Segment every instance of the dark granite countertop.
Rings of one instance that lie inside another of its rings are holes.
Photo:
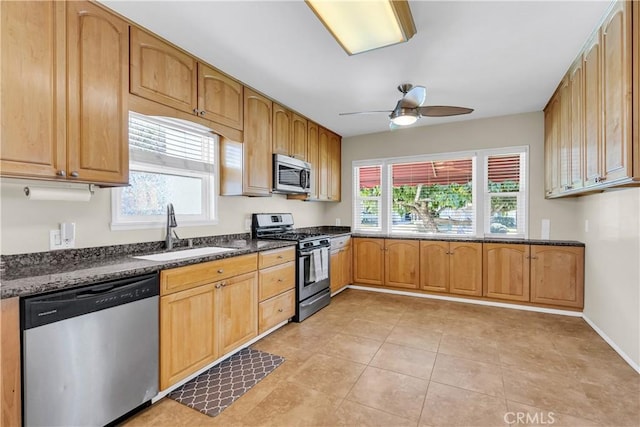
[[[585,247],[584,243],[578,241],[564,240],[519,239],[492,237],[481,238],[469,236],[470,237],[458,236],[422,236],[404,235],[382,234],[373,234],[356,232],[350,234],[353,237],[389,239],[412,240],[439,241],[463,242],[486,243],[517,244],[528,244],[554,246],[572,246]]]
[[[317,233],[322,233],[327,235],[331,237],[338,237],[347,235],[351,235],[351,228],[348,226],[320,226],[316,227],[310,227],[298,228],[295,230],[300,232]]]
[[[162,252],[163,242],[158,242],[45,252],[29,254],[2,256],[4,270],[0,287],[0,298],[21,297],[111,280],[156,272],[165,269],[177,267],[295,245],[293,241],[251,240],[247,235],[214,236],[206,238],[193,238],[194,248],[208,246],[226,247],[236,249],[231,252],[167,261],[152,261],[137,259],[133,257]],[[187,239],[183,239],[176,251],[187,249],[186,244]]]

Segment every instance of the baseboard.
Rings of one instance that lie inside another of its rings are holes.
[[[249,341],[241,346],[226,354],[182,380],[164,390],[160,391],[156,396],[152,398],[151,402],[155,403],[173,391],[209,369],[216,365],[243,349],[258,341],[288,323],[288,320],[278,324]]]
[[[582,317],[593,330],[622,357],[624,361],[630,365],[634,370],[640,374],[640,366],[636,363],[605,333],[591,320],[583,313]]]
[[[440,295],[428,294],[406,291],[377,288],[355,285],[349,285],[348,288],[353,289],[392,294],[408,296],[431,299],[435,299],[456,302],[504,308],[553,314],[575,317],[582,317],[582,312],[533,306],[497,302],[463,298]]]

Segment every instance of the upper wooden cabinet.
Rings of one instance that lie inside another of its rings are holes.
[[[530,288],[529,281],[530,251],[529,245],[524,244],[509,244],[483,243],[483,295],[489,297],[519,301],[529,301],[529,293]]]
[[[334,202],[339,202],[341,199],[341,140],[339,136],[333,133],[329,133],[329,189],[328,200]]]
[[[292,113],[291,138],[291,142],[289,155],[295,158],[302,160],[307,161],[307,150],[308,128],[308,120],[298,114]]]
[[[249,89],[245,89],[244,111],[243,178],[243,195],[266,196],[271,195],[272,185],[272,115],[273,105],[271,100]]]
[[[239,83],[177,48],[138,28],[131,27],[131,43],[130,66],[131,74],[130,89],[131,93],[159,103],[239,130],[243,130],[243,86]]]
[[[318,193],[318,200],[322,200],[335,202],[339,202],[341,198],[341,140],[339,136],[324,128],[319,127],[318,136],[318,166],[317,171]]]
[[[242,84],[230,78],[218,71],[202,63],[198,63],[198,107],[200,116],[213,121],[230,127],[239,130],[243,130],[243,120],[244,112],[243,105],[244,99],[243,92],[244,88]]]
[[[309,196],[309,199],[314,200],[319,200],[319,179],[320,175],[319,170],[320,165],[319,148],[319,126],[315,123],[311,121],[308,121],[307,132],[307,154],[306,161],[311,164],[311,184]]]
[[[2,102],[2,146],[1,163],[2,175],[27,178],[67,180],[108,185],[126,185],[128,181],[128,65],[128,24],[92,2],[74,2],[2,2]]]
[[[274,103],[273,106],[273,127],[272,152],[275,154],[289,155],[291,143],[291,138],[292,116],[291,112],[278,104]]]
[[[584,50],[570,69],[545,109],[545,139],[546,197],[553,197],[581,194],[610,187],[636,185],[640,184],[640,144],[634,136],[638,134],[638,120],[633,106],[638,104],[638,76],[637,65],[640,49],[634,48],[633,37],[637,37],[637,18],[633,19],[639,7],[637,2],[617,1],[613,6],[598,30],[587,42]]]

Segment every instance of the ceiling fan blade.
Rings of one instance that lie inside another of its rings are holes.
[[[339,113],[340,116],[349,115],[367,114],[382,113],[390,113],[393,111],[391,110],[374,110],[370,111],[367,111]]]
[[[468,114],[474,111],[474,109],[462,107],[450,106],[424,106],[418,108],[418,112],[423,116],[432,117],[439,117],[454,116],[459,115]]]
[[[403,97],[401,101],[401,108],[416,108],[421,106],[425,102],[426,98],[426,88],[422,86],[415,86],[408,91]]]

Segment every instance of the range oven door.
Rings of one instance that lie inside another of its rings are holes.
[[[297,282],[298,290],[298,301],[300,302],[305,300],[330,287],[330,258],[327,253],[327,262],[326,277],[320,280],[317,280],[312,261],[315,252],[319,253],[321,249],[317,247],[308,251],[299,251],[298,264],[298,278]],[[328,252],[328,246],[326,249]]]

